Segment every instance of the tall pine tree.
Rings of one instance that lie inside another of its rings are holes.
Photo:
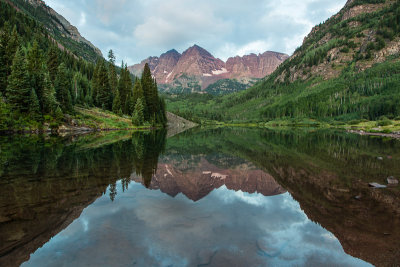
[[[55,80],[58,72],[59,61],[58,56],[58,50],[56,46],[55,45],[51,45],[47,55],[47,66],[50,76],[52,82],[54,83]]]
[[[97,99],[98,91],[98,87],[99,83],[98,78],[99,80],[100,65],[99,61],[98,61],[94,69],[94,71],[93,76],[91,81],[92,87],[92,95],[93,103],[96,107],[98,104]]]
[[[111,109],[112,107],[112,95],[109,82],[108,72],[106,66],[106,64],[104,60],[100,60],[99,64],[100,64],[98,71],[97,82],[96,81],[97,91],[97,102],[99,106],[100,107],[104,109]]]
[[[115,94],[112,107],[112,111],[116,114],[121,115],[123,115],[119,113],[122,113],[121,103],[120,94],[119,96],[119,92],[120,91],[116,90],[116,94]]]
[[[135,82],[133,89],[133,99],[134,103],[136,103],[138,98],[143,98],[144,96],[143,90],[142,88],[141,81],[137,78],[136,77]],[[144,103],[143,103],[144,105],[146,104]]]
[[[34,89],[32,87],[29,99],[29,111],[30,115],[34,118],[37,118],[40,112],[39,107],[39,102],[38,98]]]
[[[48,72],[47,71],[44,75],[43,95],[42,99],[43,107],[43,112],[47,114],[49,114],[54,113],[58,105],[56,98],[56,93],[53,85],[51,82],[50,76]]]
[[[16,26],[14,26],[8,43],[6,49],[6,62],[7,72],[7,76],[11,74],[11,68],[15,54],[18,49],[20,45],[19,35],[18,34]]]
[[[31,91],[31,86],[30,79],[28,74],[26,61],[24,53],[22,49],[18,48],[14,58],[13,63],[11,69],[11,73],[8,79],[8,85],[6,90],[6,94],[7,100],[13,108],[21,112],[27,112],[29,111]]]
[[[136,103],[132,117],[132,121],[133,125],[138,126],[139,126],[143,125],[144,121],[144,111],[143,98],[139,98]]]
[[[109,53],[108,57],[109,61],[108,68],[109,82],[112,94],[114,97],[116,94],[117,89],[118,85],[118,82],[116,70],[115,65],[115,58],[114,54],[112,50],[110,50]]]
[[[132,82],[126,64],[121,71],[121,76],[118,83],[118,88],[120,96],[121,102],[121,106],[123,109],[123,113],[131,115],[128,112],[126,103],[128,102],[130,94],[132,90]]]
[[[150,121],[153,111],[152,107],[153,105],[152,100],[153,102],[153,80],[150,68],[148,64],[146,63],[144,67],[143,74],[142,72],[141,82],[144,95],[145,104],[146,104],[145,108],[145,112],[144,114],[145,120]]]
[[[63,63],[58,67],[58,71],[57,76],[55,82],[55,87],[57,99],[61,106],[61,108],[64,112],[68,113],[73,111],[71,98],[70,91],[71,84],[68,78],[68,74],[67,69],[64,63]]]
[[[7,86],[7,82],[8,74],[9,73],[7,64],[8,62],[7,48],[10,38],[10,32],[11,28],[9,23],[7,21],[0,30],[0,93],[5,93],[5,90]]]
[[[37,96],[39,103],[39,110],[42,111],[43,109],[43,105],[42,101],[43,97],[44,75],[43,60],[43,55],[41,50],[39,49],[37,41],[34,41],[33,45],[32,46],[28,51],[27,56],[27,64],[32,86],[35,91],[35,93]]]

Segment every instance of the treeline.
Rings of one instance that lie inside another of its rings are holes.
[[[100,59],[94,64],[75,55],[54,40],[48,33],[41,23],[17,11],[7,4],[0,1],[0,129],[11,129],[40,128],[46,123],[52,128],[57,128],[63,120],[65,114],[75,115],[74,106],[97,107],[112,111],[120,115],[132,116],[134,125],[142,125],[146,123],[154,125],[165,125],[166,121],[165,108],[165,103],[158,95],[157,82],[152,78],[150,68],[146,65],[141,79],[135,78],[133,82],[126,64],[122,63],[122,71],[115,67],[115,57],[111,49],[108,57],[109,61]]]
[[[153,79],[148,63],[145,66],[141,78],[136,78],[132,81],[127,65],[123,66],[119,80],[115,72],[114,58],[110,50],[108,68],[107,72],[106,62],[99,62],[96,66],[93,78],[93,96],[95,100],[95,105],[103,108],[111,110],[115,113],[121,115],[125,114],[132,116],[132,124],[138,126],[146,124],[154,125],[158,124],[165,125],[167,121],[166,116],[166,110],[164,98],[159,97],[157,83],[154,77]]]

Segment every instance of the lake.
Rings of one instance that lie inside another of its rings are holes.
[[[400,186],[378,189],[367,186],[371,181],[387,185],[386,177],[400,177],[400,140],[370,137],[329,130],[272,130],[249,128],[198,128],[174,135],[165,131],[145,132],[121,132],[99,133],[82,136],[0,136],[0,266],[257,266],[397,266],[400,262]]]

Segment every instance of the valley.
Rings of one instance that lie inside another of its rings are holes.
[[[276,0],[244,1],[180,0],[162,1],[0,0],[0,266],[45,267],[74,266],[255,266],[400,266],[400,2],[395,0],[282,1]]]

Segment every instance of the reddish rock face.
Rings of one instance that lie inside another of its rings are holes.
[[[285,54],[274,52],[267,52],[258,55],[254,54],[247,55],[242,57],[238,56],[228,59],[226,63],[210,54],[207,50],[195,45],[184,51],[182,55],[175,50],[171,50],[163,54],[159,57],[150,57],[140,63],[129,67],[129,70],[135,75],[140,75],[145,64],[148,63],[153,74],[159,84],[171,84],[175,80],[184,75],[195,77],[202,85],[202,89],[208,85],[221,79],[248,78],[262,78],[272,73],[282,62],[286,60],[289,56]]]
[[[187,74],[195,76],[200,76],[213,75],[213,71],[221,70],[219,71],[223,72],[225,64],[222,60],[214,58],[209,52],[199,46],[195,45],[184,52],[173,70],[169,80],[165,80],[164,82],[167,83],[171,82],[174,78],[178,78],[183,74]]]
[[[290,56],[280,53],[267,51],[267,52],[258,55],[254,54],[246,55],[242,57],[237,56],[232,58],[229,58],[226,63],[226,68],[230,74],[230,78],[241,78],[245,77],[254,78],[262,78],[272,73],[282,62],[286,60]]]
[[[144,60],[139,64],[134,65],[129,67],[130,72],[137,76],[141,74],[146,63],[148,63],[151,71],[153,75],[156,79],[158,83],[165,83],[168,76],[173,70],[181,57],[180,53],[173,49],[163,54],[159,57],[150,57]]]
[[[198,201],[206,196],[215,189],[219,188],[224,185],[230,190],[252,193],[259,193],[268,196],[278,195],[287,192],[277,183],[272,176],[260,170],[248,168],[221,169],[210,163],[204,158],[198,165],[193,165],[186,171],[186,164],[180,165],[162,163],[158,164],[157,171],[153,177],[149,186],[150,189],[160,190],[165,193],[173,197],[181,193],[193,201]],[[142,178],[132,174],[131,179],[137,182],[143,183]]]

